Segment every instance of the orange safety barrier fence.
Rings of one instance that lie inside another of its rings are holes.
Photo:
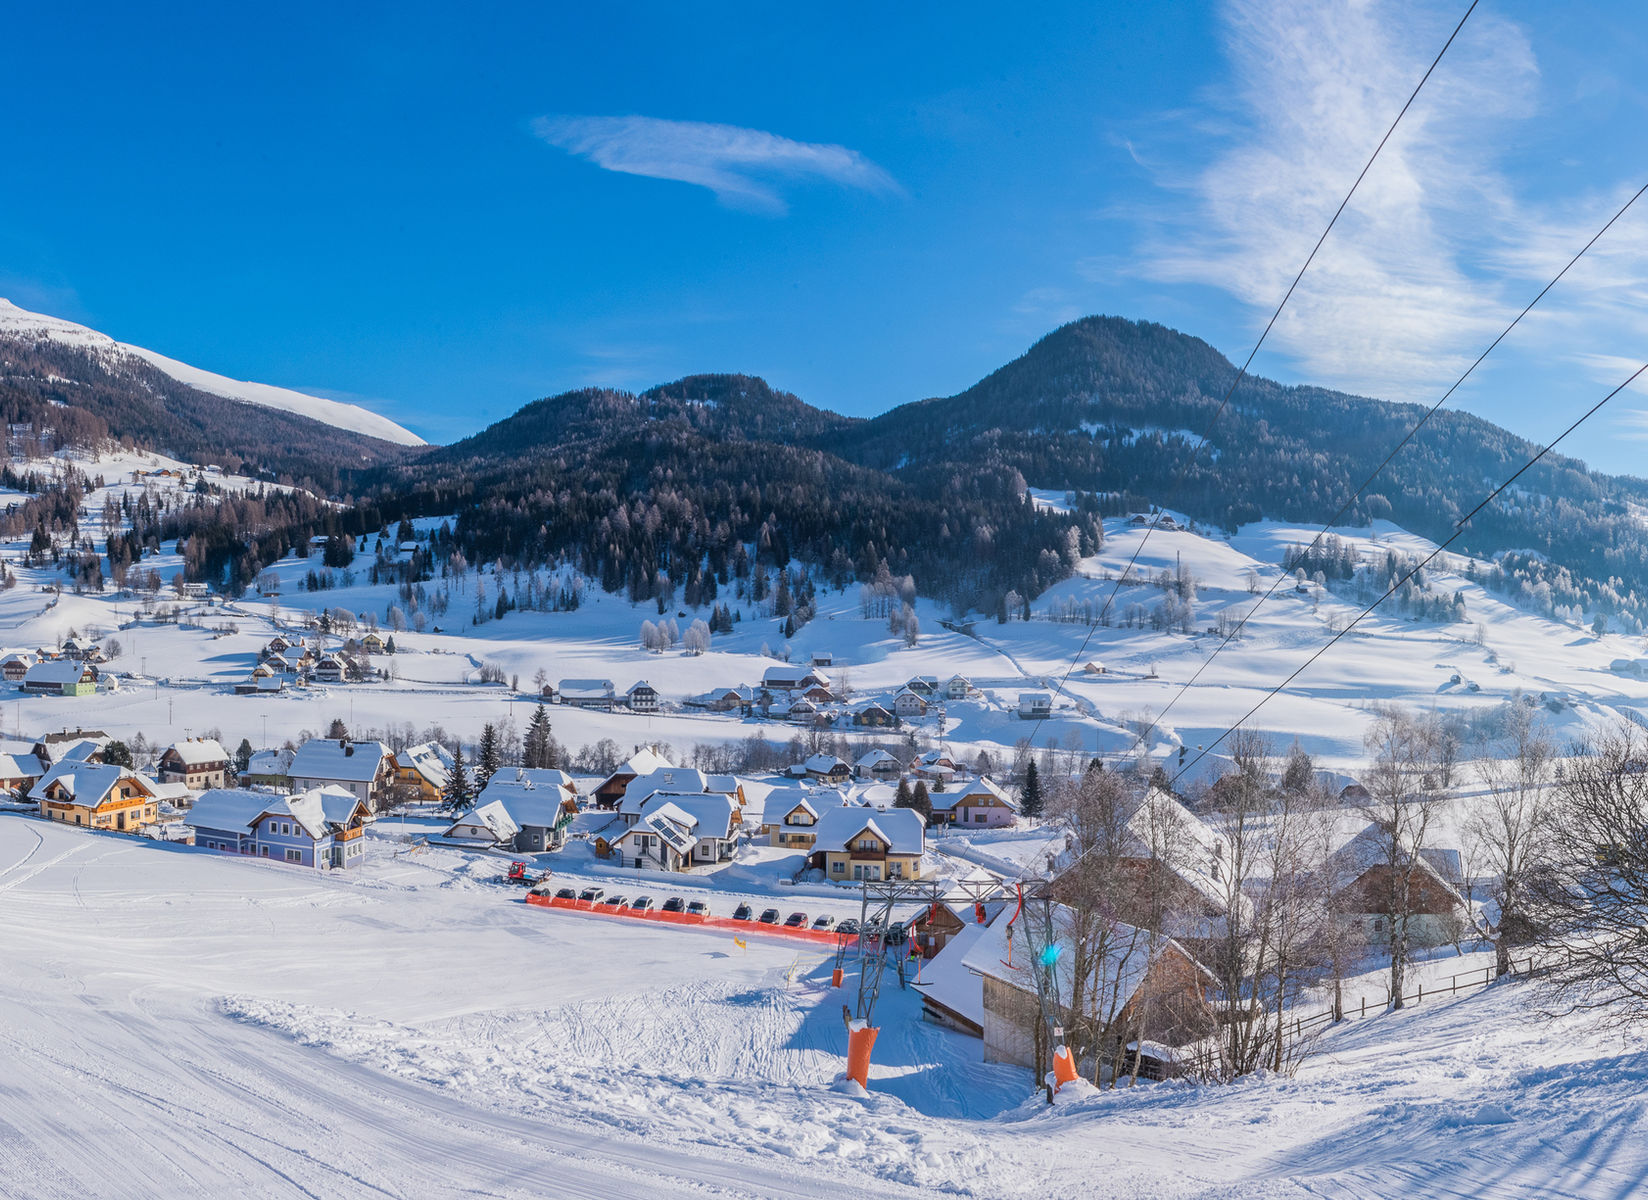
[[[730,918],[653,910],[639,911],[598,902],[594,903],[530,893],[524,899],[531,906],[572,910],[598,915],[732,932],[742,935],[753,933],[835,946],[839,939],[834,931],[818,930],[763,924],[753,920],[735,920]],[[849,936],[856,942],[856,935]]]

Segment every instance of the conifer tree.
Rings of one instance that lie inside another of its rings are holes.
[[[253,752],[253,748],[247,738],[243,738],[240,742],[235,753],[235,765],[237,774],[243,774],[248,771]]]
[[[910,807],[920,812],[925,820],[930,820],[933,811],[933,807],[925,781],[918,780],[913,789]]]
[[[474,793],[478,796],[484,789],[501,764],[500,751],[496,729],[489,723],[484,726],[478,750],[474,782]]]
[[[466,808],[473,797],[464,761],[461,743],[454,748],[453,763],[447,784],[443,792],[442,805],[450,812],[456,813]]]
[[[1020,798],[1020,808],[1022,815],[1028,819],[1035,820],[1040,818],[1045,808],[1045,803],[1037,763],[1032,759],[1028,764]]]
[[[895,793],[894,806],[901,808],[909,808],[913,806],[913,796],[907,779],[901,777]]]
[[[546,707],[540,702],[536,707],[524,738],[523,747],[524,766],[535,769],[552,769],[559,766],[558,748],[553,737],[550,721]]]

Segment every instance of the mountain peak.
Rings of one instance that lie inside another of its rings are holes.
[[[217,397],[286,412],[401,446],[422,446],[424,440],[391,420],[358,405],[336,401],[272,385],[237,380],[202,369],[139,346],[119,342],[105,334],[62,318],[30,311],[0,297],[0,338],[51,342],[86,349],[101,355],[127,355],[140,359],[177,382]]]

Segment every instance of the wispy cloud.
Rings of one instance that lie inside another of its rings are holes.
[[[764,131],[722,124],[669,120],[649,117],[545,116],[533,122],[533,132],[548,143],[607,170],[683,182],[707,188],[726,206],[774,215],[788,211],[780,190],[781,183],[812,179],[876,193],[899,192],[898,184],[886,171],[860,153],[840,145],[800,142]]]
[[[1522,30],[1484,12],[1466,28],[1387,146],[1291,300],[1270,341],[1315,381],[1400,399],[1428,389],[1462,367],[1503,323],[1511,294],[1505,273],[1481,269],[1485,231],[1492,231],[1487,248],[1506,260],[1533,228],[1494,160],[1495,135],[1532,111],[1540,73]],[[1147,238],[1144,274],[1161,282],[1211,284],[1244,301],[1261,321],[1280,299],[1334,210],[1444,37],[1443,13],[1386,5],[1234,0],[1224,12],[1224,35],[1234,79],[1224,120],[1212,132],[1220,149],[1199,173],[1160,181],[1180,198]]]

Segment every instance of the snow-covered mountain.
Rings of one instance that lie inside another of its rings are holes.
[[[116,341],[102,333],[66,320],[26,310],[0,297],[0,338],[42,339],[69,346],[85,348],[101,355],[137,357],[177,382],[212,395],[302,416],[325,424],[403,446],[423,446],[423,439],[387,418],[359,406],[323,398],[272,385],[235,380],[173,359],[143,347]]]

